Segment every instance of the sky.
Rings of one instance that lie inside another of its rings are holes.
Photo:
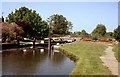
[[[15,11],[15,9],[19,9],[20,7],[24,6],[30,9],[36,10],[37,14],[38,12],[40,16],[41,16],[43,20],[45,20],[49,17],[54,14],[57,14],[62,15],[67,18],[67,20],[72,22],[73,26],[73,28],[72,32],[76,31],[80,31],[84,29],[86,30],[86,32],[90,33],[96,28],[97,24],[102,24],[106,26],[107,30],[107,32],[112,32],[118,25],[118,2],[2,2],[2,12],[4,12],[3,16],[6,17],[8,16],[8,14]]]
[[[120,1],[118,4],[118,25],[120,25]]]

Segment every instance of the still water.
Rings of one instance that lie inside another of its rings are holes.
[[[75,66],[74,62],[70,60],[70,59],[63,55],[59,52],[53,52],[53,49],[49,54],[48,56],[48,52],[47,47],[43,47],[41,48],[42,47],[34,49],[27,48],[23,48],[15,50],[14,49],[10,51],[11,50],[5,50],[7,51],[3,52],[2,57],[2,74],[5,75],[69,75],[69,73],[71,73]]]

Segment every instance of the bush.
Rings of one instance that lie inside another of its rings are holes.
[[[10,42],[14,44],[17,43],[17,40],[13,40],[13,41]]]
[[[105,39],[101,39],[99,41],[104,42],[108,42],[110,41]]]
[[[10,42],[10,38],[7,38],[6,41],[7,42],[9,43]]]
[[[110,39],[109,37],[109,41],[112,41],[111,37]]]
[[[98,40],[98,38],[96,36],[91,39],[93,40]]]
[[[82,41],[91,41],[93,39],[82,39]]]

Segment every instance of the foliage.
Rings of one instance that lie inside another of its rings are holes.
[[[76,32],[71,32],[71,35],[76,35]]]
[[[52,30],[53,34],[60,34],[60,31],[58,30],[53,30],[53,32]]]
[[[106,27],[104,25],[100,24],[98,24],[96,28],[92,31],[92,36],[104,36],[106,32]]]
[[[51,35],[53,35],[53,31],[49,29],[50,36]]]
[[[35,33],[33,34],[37,37],[36,38],[42,39],[48,36],[49,34],[49,27],[47,22],[46,21],[42,21],[42,23],[40,25],[36,26]]]
[[[106,33],[108,36],[112,36],[113,34],[113,32],[108,32]]]
[[[23,34],[24,32],[21,26],[20,28],[17,24],[13,23],[9,23],[5,22],[6,23],[2,23],[2,37],[6,38],[10,37],[13,38],[11,37],[15,38],[13,37],[17,38],[16,37]]]
[[[68,30],[71,31],[73,27],[72,24],[73,26],[72,22],[68,22],[68,26],[67,24],[68,28]]]
[[[17,21],[16,24],[17,24],[21,27],[22,27],[25,33],[24,36],[32,35],[33,31],[33,26],[28,23],[30,22],[21,21]]]
[[[69,32],[69,30],[71,30],[73,26],[72,27],[72,23],[67,20],[66,17],[63,16],[63,15],[53,14],[55,15],[50,16],[47,20],[51,30],[54,31],[52,30],[60,32],[58,33],[60,34],[65,34]]]
[[[103,39],[99,39],[99,41],[104,42],[109,42],[109,40]]]
[[[113,36],[116,40],[120,42],[120,25],[118,25],[118,27],[114,30],[113,35]]]
[[[79,31],[75,32],[74,31],[74,35],[81,35],[81,32]]]
[[[75,33],[79,34],[77,35],[81,35],[81,32],[79,31]]]
[[[112,41],[111,37],[110,39],[109,37],[109,41]]]
[[[84,36],[89,34],[83,29],[81,32],[82,37],[83,36]]]
[[[92,41],[92,39],[82,39],[82,41]]]
[[[113,32],[106,32],[105,35],[105,37],[111,38],[113,36]]]
[[[11,12],[6,19],[7,22],[15,22],[21,26],[22,26],[25,31],[26,32],[27,30],[27,32],[27,33],[31,34],[29,32],[31,32],[31,28],[33,27],[33,34],[29,35],[35,37],[36,38],[40,38],[47,37],[48,36],[49,28],[47,22],[43,21],[42,20],[42,19],[38,13],[35,12],[37,11],[30,9],[29,9],[25,7],[20,7],[22,8],[17,9],[19,10],[15,9],[15,13]],[[28,30],[25,29],[27,28],[25,27],[28,27]]]
[[[94,37],[93,35],[92,40],[98,40],[98,39],[95,35]]]

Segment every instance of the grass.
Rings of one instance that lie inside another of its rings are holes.
[[[32,42],[20,42],[20,44],[30,44]]]
[[[114,49],[113,47],[113,51],[116,53],[114,54],[116,58],[120,63],[120,57],[119,59],[120,55],[120,52],[119,54],[120,51],[119,52],[120,49],[120,43],[118,44],[113,45]]]
[[[16,41],[12,41],[9,43],[18,43]]]
[[[69,44],[65,44],[60,48],[64,49],[67,53],[77,56],[75,57],[79,59],[75,62],[76,64],[76,66],[70,74],[71,75],[111,75],[110,71],[106,68],[108,67],[103,66],[102,63],[101,59],[99,57],[104,54],[104,51],[107,47],[101,44],[98,44],[86,42],[74,42],[76,43]]]

